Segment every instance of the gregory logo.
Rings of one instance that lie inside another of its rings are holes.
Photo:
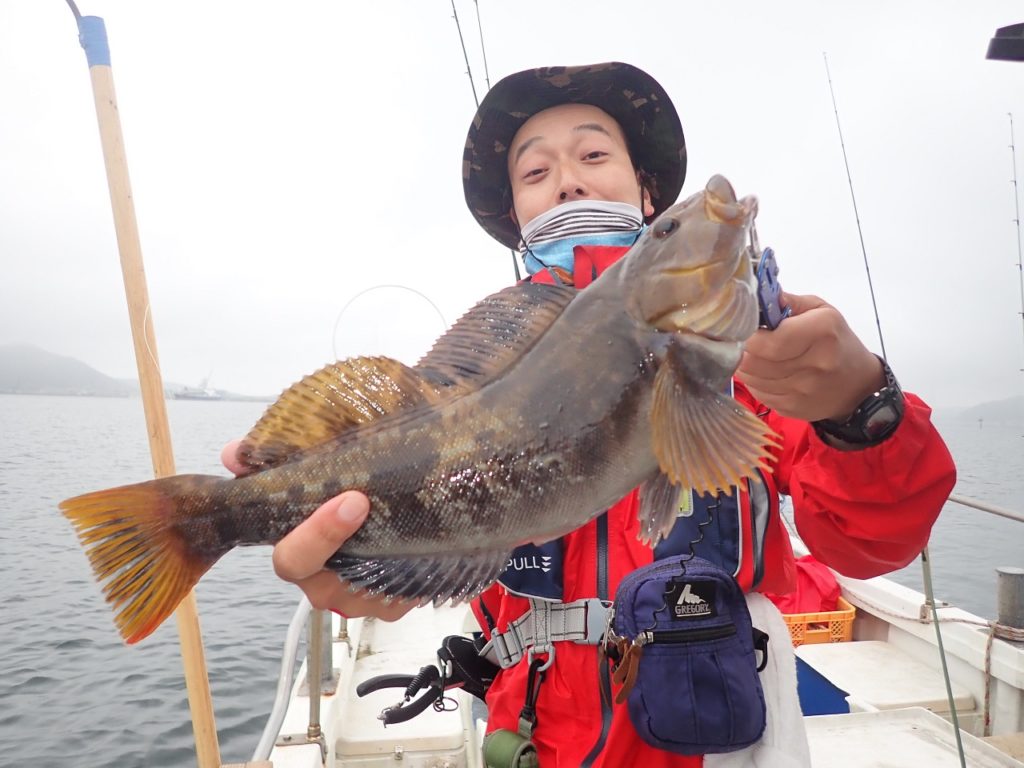
[[[551,563],[552,557],[544,555],[541,556],[534,555],[509,558],[507,565],[507,570],[521,571],[536,570],[540,570],[545,573],[551,571]]]
[[[671,604],[675,618],[693,618],[710,617],[716,615],[714,608],[715,585],[711,583],[683,583],[673,582],[666,595],[666,603]]]

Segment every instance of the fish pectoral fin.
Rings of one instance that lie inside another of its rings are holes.
[[[494,582],[507,566],[510,553],[491,550],[474,553],[433,554],[422,556],[360,558],[338,552],[327,561],[326,567],[337,572],[341,578],[348,582],[353,591],[363,590],[370,596],[383,596],[389,600],[410,601],[423,605],[432,602],[436,607],[448,601],[453,605],[473,599]]]
[[[653,547],[661,540],[667,538],[679,515],[681,494],[691,495],[690,488],[673,484],[666,474],[659,472],[642,485],[639,492],[640,509],[638,514],[640,525],[638,537],[641,542]]]
[[[475,390],[498,376],[521,358],[546,332],[578,293],[574,288],[536,283],[522,283],[499,291],[484,299],[466,312],[417,364],[416,369],[428,379],[442,386],[457,385]]]
[[[344,433],[394,413],[440,402],[442,398],[436,387],[415,370],[396,360],[385,357],[355,357],[328,365],[291,386],[267,410],[242,441],[237,456],[249,468],[259,471],[280,465],[298,453],[327,443]]]
[[[655,377],[652,413],[653,449],[661,469],[672,484],[694,489],[700,493],[731,492],[731,487],[739,484],[740,478],[754,478],[758,469],[771,472],[768,462],[771,456],[768,446],[776,446],[781,442],[778,436],[750,411],[728,396],[714,391],[700,382],[687,380],[684,373],[671,364],[664,364]]]

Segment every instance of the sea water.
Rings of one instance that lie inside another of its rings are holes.
[[[152,476],[141,403],[136,399],[0,395],[0,577],[2,584],[0,624],[0,766],[68,764],[90,768],[179,767],[196,763],[174,619],[136,646],[122,643],[73,530],[56,508],[60,500],[80,493],[142,480]],[[284,634],[301,593],[273,575],[269,547],[234,549],[196,587],[222,762],[243,762],[250,757],[272,706]],[[937,596],[986,617],[995,613],[995,565],[1024,565],[1024,525],[949,503],[937,524],[930,548]],[[960,477],[957,493],[1024,511],[1024,426],[937,419],[957,462]],[[178,473],[226,474],[218,457],[224,443],[247,432],[265,407],[263,403],[169,401],[168,412]],[[893,575],[898,582],[921,589],[920,565],[914,564]]]

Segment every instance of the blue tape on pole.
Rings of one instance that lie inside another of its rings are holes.
[[[110,55],[104,22],[102,18],[91,16],[81,16],[78,22],[80,43],[86,53],[89,68],[98,65],[110,66]]]

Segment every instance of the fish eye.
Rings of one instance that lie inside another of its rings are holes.
[[[658,221],[653,228],[653,234],[656,238],[663,239],[679,228],[679,222],[675,219],[669,218]]]

